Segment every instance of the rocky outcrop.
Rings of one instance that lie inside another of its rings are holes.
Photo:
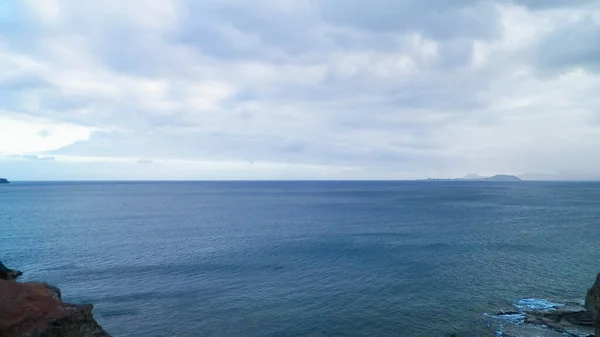
[[[530,310],[524,312],[525,316],[524,323],[541,326],[545,326],[554,330],[567,336],[579,336],[571,331],[595,331],[595,336],[600,337],[600,274],[598,274],[595,283],[588,291],[586,296],[584,308],[568,303],[564,303],[559,306],[554,306],[538,310]]]
[[[61,290],[46,283],[34,282],[16,282],[15,280],[21,273],[7,268],[0,263],[0,336],[5,337],[111,337],[96,321],[92,315],[93,305],[76,305],[62,301]],[[15,272],[20,274],[15,277]]]
[[[513,323],[508,329],[512,329],[511,333],[506,333],[500,325],[500,335],[505,336],[513,335],[518,336],[537,336],[537,333],[525,333],[524,330],[532,328],[541,329],[549,329],[544,336],[548,335],[567,336],[578,337],[583,336],[594,337],[592,336],[600,337],[600,275],[599,273],[593,286],[588,290],[584,305],[582,302],[574,301],[555,300],[528,298],[515,301],[514,308],[518,310],[504,311],[494,314],[485,314],[491,318]],[[520,333],[513,333],[516,329]]]
[[[600,274],[597,275],[596,281],[592,287],[588,291],[586,297],[585,303],[585,307],[586,311],[590,313],[595,325],[595,332],[596,336],[600,336]]]
[[[558,332],[569,335],[569,332],[580,327],[592,327],[594,323],[592,316],[589,312],[584,311],[555,310],[557,311],[546,312],[534,311],[526,313],[525,323],[537,325],[546,326]]]
[[[14,270],[7,268],[1,261],[0,264],[0,280],[15,280],[24,273],[20,271]]]
[[[505,326],[500,335],[505,337],[510,336],[540,336],[540,331],[547,330],[541,335],[546,336],[567,336],[574,337],[589,336],[593,337],[593,326],[594,322],[590,313],[585,310],[580,302],[564,301],[552,301],[544,299],[522,299],[514,303],[517,310],[511,311],[504,311],[488,316],[494,319],[500,319],[503,321],[513,323],[515,326]]]
[[[8,180],[4,178],[0,178],[0,184],[4,183],[5,184],[9,183],[9,182]]]

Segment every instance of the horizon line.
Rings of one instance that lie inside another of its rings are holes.
[[[451,178],[446,179],[442,178],[421,178],[417,179],[145,179],[141,180],[129,179],[95,179],[73,180],[9,180],[9,183],[13,183],[64,182],[108,182],[106,183],[115,182],[430,182],[466,182],[489,183],[508,183],[531,182],[600,182],[600,179],[554,179],[550,180],[544,179],[522,179],[519,181],[493,181],[487,180]]]

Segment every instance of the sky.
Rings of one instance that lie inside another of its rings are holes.
[[[467,174],[527,174],[531,177],[600,177],[600,1],[577,0],[373,0],[49,0],[0,0],[0,175],[12,180],[281,179],[407,179],[461,176]]]

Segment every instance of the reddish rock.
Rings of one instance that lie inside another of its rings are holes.
[[[92,315],[93,305],[76,305],[68,303],[62,301],[60,290],[45,283],[33,282],[20,283],[15,281],[2,279],[0,283],[0,336],[7,337],[111,337],[108,333],[102,329],[94,319]]]
[[[26,333],[41,331],[49,327],[49,323],[63,318],[69,314],[60,299],[57,299],[54,293],[42,283],[19,283],[0,279],[0,335],[9,337],[12,336],[20,336]]]

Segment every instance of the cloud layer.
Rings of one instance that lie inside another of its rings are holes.
[[[475,0],[437,1],[380,0],[376,2],[329,0],[318,1],[212,0],[109,0],[95,3],[71,0],[25,1],[8,0],[0,6],[0,154],[54,157],[53,162],[11,157],[0,160],[0,174],[17,176],[33,166],[54,165],[52,177],[44,170],[34,169],[22,179],[114,178],[115,167],[126,164],[122,179],[143,175],[149,179],[255,178],[302,179],[393,179],[460,175],[474,171],[481,174],[574,171],[600,172],[600,156],[596,156],[600,136],[600,3],[593,1],[479,1]]]

